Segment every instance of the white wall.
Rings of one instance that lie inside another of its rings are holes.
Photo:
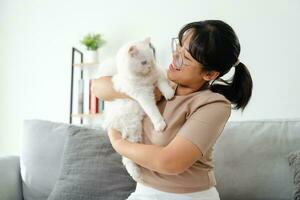
[[[296,0],[269,1],[207,1],[192,0],[178,1],[167,1],[155,0],[151,1],[131,0],[126,1],[116,0],[104,1],[96,0],[74,1],[34,0],[16,1],[2,0],[0,4],[0,87],[1,94],[0,109],[0,154],[18,154],[23,120],[35,118],[63,122],[68,122],[69,110],[71,47],[75,46],[83,50],[78,41],[88,32],[100,32],[108,42],[100,52],[103,58],[113,55],[118,47],[125,41],[150,36],[157,49],[159,63],[167,67],[170,60],[170,38],[176,36],[180,28],[185,24],[192,21],[210,19],[220,19],[225,21],[233,27],[239,37],[242,49],[240,60],[247,65],[252,74],[254,83],[253,96],[249,105],[242,115],[238,112],[233,112],[230,120],[240,120],[282,118],[300,118],[300,112],[300,86],[296,80],[299,76],[300,37],[300,1]]]

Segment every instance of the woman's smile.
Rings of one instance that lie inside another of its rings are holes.
[[[177,69],[175,66],[173,61],[169,66],[170,71],[180,71],[180,69]]]

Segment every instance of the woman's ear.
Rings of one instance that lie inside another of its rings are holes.
[[[219,76],[220,72],[216,71],[212,70],[214,71],[209,71],[205,72],[203,78],[205,81],[209,81],[214,80]]]

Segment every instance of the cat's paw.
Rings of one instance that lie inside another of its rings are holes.
[[[160,121],[155,123],[154,126],[155,131],[159,132],[164,130],[166,126],[166,124],[164,120],[162,120]]]
[[[170,87],[166,87],[164,91],[163,92],[163,96],[167,99],[165,100],[169,100],[173,98],[175,93],[175,89],[174,89]]]

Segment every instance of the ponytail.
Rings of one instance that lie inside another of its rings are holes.
[[[210,87],[211,91],[219,93],[223,95],[234,105],[234,109],[238,110],[240,107],[243,111],[250,99],[251,98],[253,85],[252,79],[250,73],[247,68],[243,63],[239,62],[239,64],[235,66],[235,72],[233,77],[228,81],[226,81],[220,78],[216,80],[219,82],[222,82],[222,84],[218,84],[213,81]]]

